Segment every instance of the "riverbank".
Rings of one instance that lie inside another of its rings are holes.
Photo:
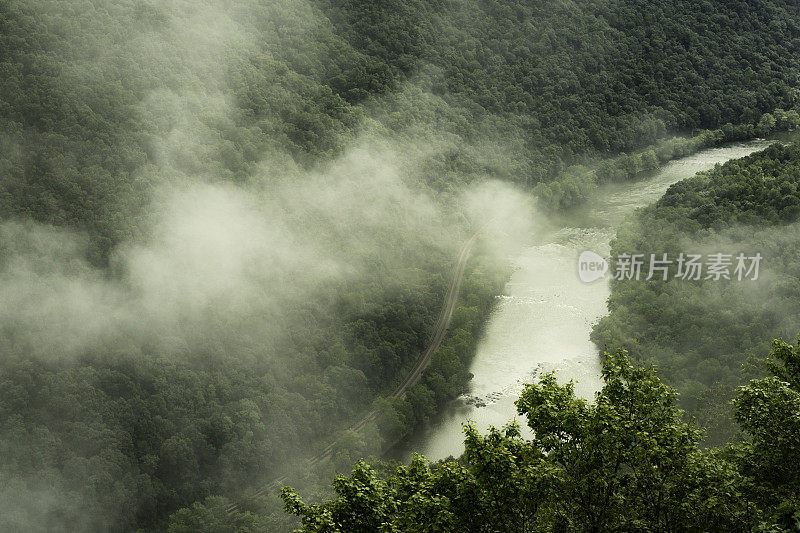
[[[434,460],[461,453],[463,446],[462,424],[473,419],[481,430],[491,425],[500,426],[517,415],[514,403],[524,383],[533,380],[544,372],[554,371],[561,381],[577,378],[576,393],[591,399],[600,384],[598,348],[588,339],[592,326],[607,313],[605,303],[610,293],[608,282],[585,284],[578,279],[575,266],[578,254],[584,250],[592,250],[603,255],[609,252],[609,244],[622,220],[636,208],[654,202],[672,184],[728,160],[744,156],[768,146],[770,141],[756,140],[704,150],[673,162],[634,181],[604,184],[590,201],[559,217],[541,217],[539,233],[531,237],[531,243],[511,260],[514,270],[478,344],[476,356],[469,370],[474,376],[467,393],[448,403],[442,411],[391,453],[392,458],[406,460],[414,450]]]
[[[757,122],[734,125],[729,123],[716,130],[701,130],[689,135],[661,139],[649,146],[629,154],[624,153],[601,161],[592,168],[578,165],[567,168],[552,181],[539,183],[533,188],[533,192],[544,207],[552,211],[557,211],[574,208],[586,202],[594,193],[598,186],[608,183],[621,182],[638,179],[643,173],[654,171],[671,161],[692,155],[703,149],[722,146],[728,143],[743,142],[756,137],[796,137],[796,131],[800,123],[800,115],[794,110],[777,109],[772,113],[765,113]]]

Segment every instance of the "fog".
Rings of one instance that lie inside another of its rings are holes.
[[[476,146],[438,127],[434,118],[444,104],[425,87],[428,74],[415,77],[392,96],[321,114],[328,121],[319,127],[313,108],[343,104],[318,87],[320,73],[336,68],[337,41],[329,22],[306,2],[206,2],[18,2],[14,8],[32,16],[60,39],[51,46],[57,91],[67,110],[99,121],[109,119],[123,126],[99,141],[96,154],[63,149],[58,158],[88,174],[70,176],[68,187],[78,196],[96,186],[99,200],[80,207],[98,226],[37,221],[21,216],[0,223],[0,342],[6,367],[28,358],[48,368],[67,368],[72,363],[99,360],[135,365],[154,360],[193,364],[211,360],[273,369],[273,380],[302,375],[303,363],[294,361],[305,346],[283,349],[292,341],[312,343],[302,333],[338,323],[342,297],[352,285],[417,288],[436,276],[446,279],[463,243],[477,230],[481,235],[480,252],[502,259],[533,233],[531,197],[496,180],[505,152],[517,151],[499,139]],[[75,481],[96,468],[88,460],[101,454],[96,443],[79,439],[59,444],[81,457],[78,466],[51,465],[0,483],[0,499],[15,511],[5,523],[28,529],[100,530],[130,523],[133,512],[119,498],[136,501],[134,471],[116,472],[120,479],[113,489]],[[270,436],[267,461],[283,462],[307,450],[283,449],[281,428],[295,413],[261,413]],[[42,448],[47,435],[21,436],[12,426],[2,428],[2,448],[23,465],[30,449]],[[19,156],[52,138],[2,134],[0,147]],[[437,174],[441,161],[462,152],[480,163],[458,176]],[[198,431],[182,419],[174,427],[175,438],[191,440]],[[103,162],[120,145],[125,149],[115,170],[106,169]],[[177,454],[165,443],[152,452],[164,464]],[[219,451],[222,463],[240,468],[235,449]],[[353,370],[354,395],[364,390],[365,376]],[[431,102],[432,113],[416,116],[419,101]],[[325,149],[311,157],[299,157],[309,145]],[[334,414],[319,414],[326,426],[335,424]],[[228,489],[238,481],[232,473],[223,482]],[[61,517],[66,513],[81,516],[79,523]],[[119,99],[127,106],[109,109]],[[108,248],[100,261],[96,250]]]
[[[731,323],[740,324],[760,323],[763,327],[768,327],[772,336],[766,336],[754,353],[748,354],[759,359],[767,354],[771,337],[780,338],[790,343],[796,336],[798,306],[794,287],[798,269],[794,264],[797,251],[796,235],[800,228],[800,224],[795,223],[780,227],[758,227],[739,225],[703,234],[695,239],[682,241],[682,245],[686,251],[692,250],[706,258],[713,254],[731,254],[730,280],[707,281],[699,287],[694,287],[694,298],[703,305],[703,312],[726,317]],[[744,276],[752,261],[746,261],[741,281],[734,272],[739,252],[749,258],[761,254],[758,268]]]
[[[274,489],[285,482],[317,502],[332,496],[330,480],[366,457],[383,477],[393,465],[372,460],[439,418],[459,397],[469,418],[477,411],[480,427],[515,416],[514,400],[525,383],[553,367],[561,378],[583,379],[579,393],[589,397],[600,385],[597,346],[627,346],[636,362],[655,361],[689,413],[729,442],[737,441],[725,413],[743,362],[761,355],[760,338],[790,334],[800,303],[792,228],[750,230],[745,224],[760,218],[737,175],[712,191],[718,205],[702,204],[682,221],[628,215],[662,195],[667,186],[719,161],[766,148],[766,140],[738,141],[796,130],[800,122],[794,90],[792,6],[770,0],[763,6],[773,17],[719,3],[625,3],[336,2],[325,0],[7,0],[0,7],[0,531],[292,530],[303,507],[287,492],[285,509]],[[573,255],[587,250],[656,245],[663,236],[666,251],[763,253],[759,281],[583,286],[575,276]],[[797,184],[782,174],[779,188],[756,191],[770,223],[797,215]],[[557,494],[544,491],[530,520],[554,524],[579,523]],[[602,515],[605,520],[666,516],[626,496],[625,512]],[[688,438],[677,451],[736,478],[721,457],[691,452]],[[463,416],[456,414],[445,438],[461,442]],[[726,227],[729,208],[746,213],[742,226]],[[719,225],[705,231],[691,224],[719,215]],[[779,167],[755,158],[757,176]],[[751,517],[778,515],[763,505]],[[714,500],[692,494],[700,508]],[[647,471],[650,455],[634,454]],[[779,159],[798,157],[796,145]],[[455,509],[464,502],[435,500]]]
[[[118,212],[130,234],[112,249],[109,272],[87,262],[88,237],[80,232],[26,221],[5,222],[0,229],[3,243],[0,324],[10,353],[60,359],[128,343],[179,352],[205,341],[212,331],[248,329],[260,345],[271,332],[284,326],[281,310],[291,300],[315,298],[320,287],[359,278],[379,261],[397,276],[408,276],[425,253],[454,257],[461,243],[479,227],[495,253],[503,254],[530,230],[530,200],[512,187],[485,179],[445,197],[425,185],[425,161],[461,147],[458,140],[430,129],[405,131],[402,145],[387,137],[379,109],[338,157],[306,170],[278,148],[266,153],[241,176],[234,176],[223,160],[231,142],[220,138],[220,130],[233,123],[240,111],[231,104],[226,68],[260,47],[280,56],[308,53],[307,61],[326,61],[303,36],[305,32],[324,31],[311,8],[301,2],[237,3],[236,11],[226,2],[171,2],[139,5],[146,14],[120,38],[104,42],[88,41],[78,33],[68,35],[69,54],[75,57],[71,79],[77,92],[86,78],[102,77],[107,70],[126,69],[126,76],[154,76],[135,116],[151,129],[149,161],[138,168],[136,190],[142,198],[116,198]],[[109,15],[85,19],[99,25],[125,22],[114,4],[102,5]],[[274,33],[247,24],[249,20],[274,27]],[[54,5],[53,21],[67,15]],[[404,91],[417,92],[412,83]]]
[[[56,358],[75,356],[122,340],[162,345],[178,336],[191,344],[197,332],[222,323],[228,328],[256,327],[251,333],[262,339],[272,328],[282,327],[281,309],[292,299],[316,298],[316,291],[332,282],[356,281],[378,260],[398,276],[407,276],[424,253],[439,253],[453,256],[470,232],[480,228],[494,252],[506,254],[516,239],[525,238],[530,201],[508,186],[486,181],[446,204],[438,203],[427,190],[406,182],[391,153],[371,144],[354,147],[323,171],[298,176],[289,172],[291,179],[271,178],[244,186],[187,179],[157,187],[148,210],[146,236],[142,242],[121,242],[111,257],[112,273],[91,266],[86,259],[87,238],[79,233],[29,222],[6,222],[0,228],[3,243],[0,294],[0,318],[6,342],[12,341],[13,353]],[[256,315],[264,320],[257,325],[248,322]],[[446,213],[456,203],[461,212]]]

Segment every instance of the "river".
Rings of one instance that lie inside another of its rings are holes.
[[[756,140],[705,150],[667,164],[635,181],[602,186],[587,204],[561,220],[542,220],[527,246],[511,260],[514,270],[487,325],[470,369],[474,376],[467,394],[451,402],[432,420],[391,455],[407,461],[413,450],[433,460],[460,455],[464,450],[462,425],[472,419],[482,431],[491,425],[499,427],[517,416],[514,404],[525,383],[533,382],[540,374],[553,371],[561,382],[574,380],[577,394],[590,400],[601,386],[599,350],[588,338],[592,327],[606,312],[606,301],[610,293],[608,279],[584,284],[577,275],[577,258],[582,251],[590,250],[606,257],[610,249],[609,243],[623,219],[637,208],[657,200],[671,184],[731,159],[742,157],[768,146],[771,141]]]

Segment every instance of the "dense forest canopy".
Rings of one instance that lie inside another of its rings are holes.
[[[0,376],[0,528],[46,531],[187,530],[225,518],[244,528],[287,528],[283,515],[225,514],[225,500],[278,475],[376,405],[384,415],[368,437],[349,435],[328,474],[430,418],[436,406],[464,390],[475,339],[507,272],[497,251],[504,239],[530,231],[528,196],[509,184],[536,191],[548,205],[567,206],[583,200],[595,182],[615,180],[709,143],[797,126],[797,63],[800,58],[800,6],[789,0],[728,1],[606,0],[543,2],[296,1],[0,0]],[[424,346],[439,309],[459,244],[487,221],[495,221],[468,267],[449,335],[422,381],[403,399],[384,401]],[[769,215],[785,220],[794,189],[788,178]],[[690,140],[662,139],[716,129]]]
[[[702,276],[686,280],[671,266],[665,278],[614,278],[608,314],[594,327],[593,340],[602,347],[621,346],[632,351],[603,352],[603,386],[591,402],[575,396],[573,383],[560,384],[552,373],[525,387],[515,406],[533,432],[525,439],[516,420],[481,435],[473,423],[464,427],[466,449],[462,457],[431,463],[418,455],[407,465],[359,461],[350,474],[337,476],[332,483],[335,495],[309,504],[292,488],[282,490],[286,511],[301,518],[303,532],[418,531],[530,532],[537,531],[797,531],[800,526],[800,471],[797,467],[800,438],[800,336],[795,346],[776,338],[765,358],[768,336],[789,338],[800,317],[797,222],[800,211],[800,143],[776,144],[756,154],[731,161],[672,185],[659,201],[636,212],[619,230],[611,250],[612,272],[624,253],[675,257],[683,251],[713,253],[742,251],[748,255],[763,254],[761,270],[747,281]],[[172,529],[180,532],[199,517],[224,527],[233,527],[231,519],[214,513],[219,503],[211,500],[173,516]]]
[[[703,450],[698,447],[700,432],[682,420],[682,414],[675,404],[675,392],[661,382],[653,368],[636,368],[623,353],[605,354],[603,373],[605,384],[592,403],[574,396],[572,384],[559,385],[552,374],[525,389],[515,405],[534,433],[531,439],[522,438],[516,422],[481,436],[472,425],[465,428],[466,451],[461,458],[431,465],[418,455],[408,466],[375,469],[360,461],[349,476],[340,476],[333,482],[336,497],[321,504],[308,505],[289,487],[282,492],[287,511],[302,517],[304,532],[385,532],[462,531],[466,532],[601,531],[795,531],[800,523],[798,504],[800,477],[796,462],[800,432],[796,414],[800,408],[800,354],[797,347],[775,340],[767,365],[772,374],[740,389],[735,399],[736,419],[749,438],[746,443],[722,449]],[[202,516],[214,527],[233,527],[232,519],[213,514],[213,501],[207,506],[197,506],[194,517],[187,512],[176,515],[171,531],[187,531]]]
[[[637,253],[676,256],[682,252],[695,252],[759,255],[763,256],[757,281],[716,280],[675,280],[675,266],[671,267],[669,280],[613,280],[608,315],[594,328],[593,339],[599,346],[625,347],[634,359],[658,365],[663,378],[681,393],[681,405],[707,429],[709,442],[720,444],[737,438],[729,403],[736,386],[759,373],[752,360],[762,356],[765,338],[790,338],[800,317],[800,269],[797,264],[797,218],[800,212],[800,144],[786,146],[775,144],[765,151],[730,162],[672,186],[658,202],[641,210],[620,229],[612,247],[612,256]]]
[[[758,122],[762,114],[777,108],[790,109],[797,100],[796,60],[800,51],[799,7],[791,1],[716,2],[604,0],[531,4],[526,2],[231,2],[177,3],[75,1],[54,3],[4,0],[0,19],[2,59],[2,182],[0,214],[80,227],[92,235],[94,260],[103,263],[113,245],[142,231],[141,212],[153,184],[177,173],[201,174],[215,180],[247,181],[266,158],[280,170],[285,158],[306,166],[339,153],[365,127],[363,116],[377,117],[383,133],[410,141],[437,141],[438,151],[420,154],[424,177],[441,188],[487,173],[529,185],[552,178],[568,166],[650,145],[666,133]]]

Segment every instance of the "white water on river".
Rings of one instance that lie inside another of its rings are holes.
[[[670,163],[636,181],[603,186],[587,204],[564,220],[543,222],[527,247],[510,260],[515,269],[485,329],[470,370],[474,374],[469,393],[449,403],[438,416],[421,429],[395,454],[398,459],[408,460],[412,450],[434,460],[460,455],[464,450],[462,425],[472,419],[482,431],[491,425],[498,427],[517,416],[514,402],[525,384],[533,381],[543,373],[554,371],[561,382],[574,380],[576,393],[590,400],[601,386],[599,350],[588,338],[592,327],[606,312],[606,301],[609,295],[609,281],[581,282],[577,272],[577,258],[582,251],[591,250],[605,257],[609,254],[609,244],[622,220],[637,208],[657,200],[671,184],[731,159],[742,157],[768,146],[769,141],[755,140],[706,150]]]

